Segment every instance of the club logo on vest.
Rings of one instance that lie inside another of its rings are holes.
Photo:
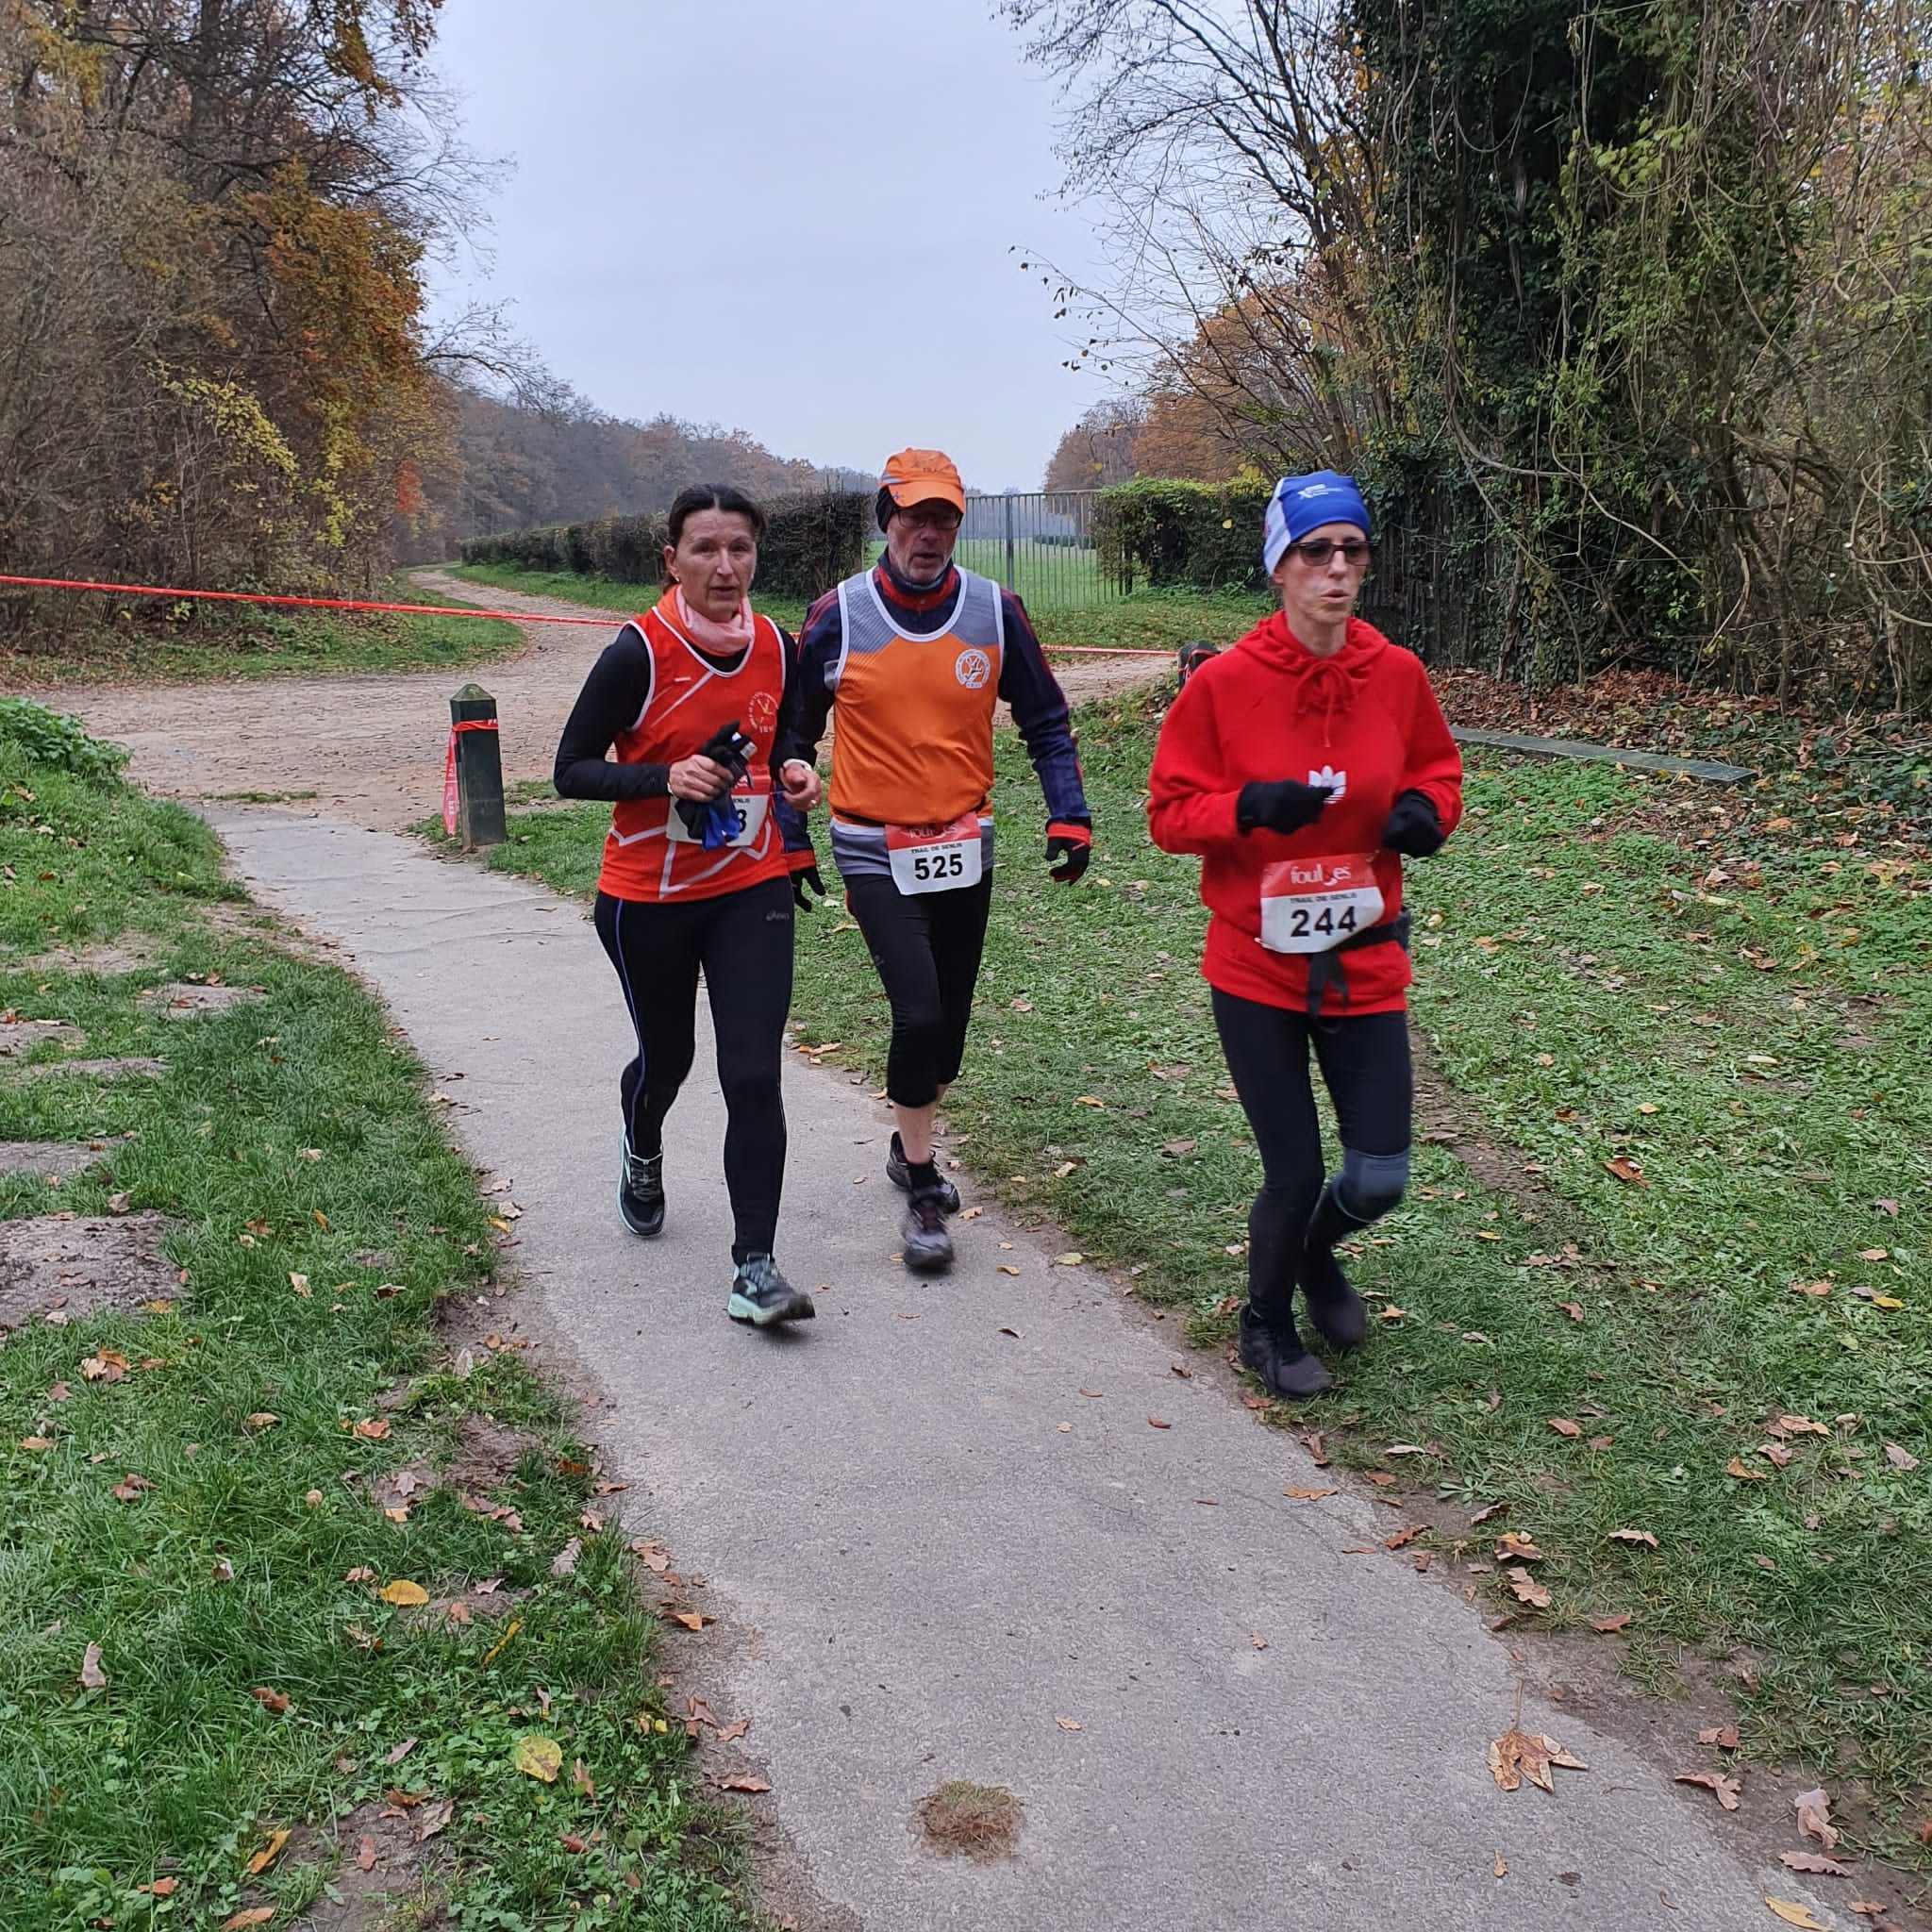
[[[778,700],[770,691],[758,691],[751,699],[747,708],[747,719],[751,733],[761,743],[768,741],[776,724],[778,711]]]
[[[1319,771],[1310,770],[1307,782],[1312,787],[1329,787],[1332,791],[1331,803],[1339,801],[1345,795],[1347,779],[1345,771],[1338,772],[1331,766],[1325,766]]]
[[[975,691],[984,687],[991,675],[991,660],[984,651],[974,647],[961,652],[956,660],[955,671],[958,681],[964,688]]]

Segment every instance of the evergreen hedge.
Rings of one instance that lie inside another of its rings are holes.
[[[1241,478],[1220,486],[1179,480],[1144,478],[1101,490],[1095,508],[1094,533],[1101,571],[1129,591],[1140,582],[1153,588],[1258,591],[1267,588],[1261,565],[1262,526],[1272,485],[1258,478]]]
[[[870,492],[823,491],[783,496],[764,505],[768,526],[760,542],[757,588],[765,594],[808,601],[862,567],[872,528],[873,497]],[[658,511],[506,532],[464,541],[459,553],[464,563],[498,565],[535,572],[598,575],[623,583],[656,584],[662,581],[661,554],[668,541],[667,513]]]

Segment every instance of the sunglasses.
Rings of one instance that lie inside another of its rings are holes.
[[[1327,565],[1333,556],[1339,551],[1348,566],[1355,567],[1368,558],[1371,545],[1363,539],[1338,540],[1312,538],[1291,543],[1289,547],[1309,565],[1318,568]]]

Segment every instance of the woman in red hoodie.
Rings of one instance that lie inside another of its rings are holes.
[[[1404,995],[1410,979],[1401,858],[1434,854],[1460,817],[1460,759],[1420,660],[1352,614],[1369,558],[1370,516],[1353,479],[1324,471],[1281,481],[1267,510],[1263,560],[1283,607],[1230,649],[1196,669],[1169,710],[1153,760],[1148,805],[1151,837],[1164,850],[1203,856],[1202,898],[1211,913],[1203,965],[1226,1060],[1262,1158],[1265,1181],[1250,1213],[1249,1297],[1241,1321],[1241,1358],[1275,1395],[1306,1398],[1332,1386],[1332,1376],[1302,1343],[1291,1308],[1297,1284],[1316,1330],[1336,1346],[1353,1346],[1366,1335],[1366,1311],[1333,1255],[1335,1241],[1370,1224],[1398,1204],[1407,1183],[1413,1091]],[[1339,1119],[1343,1165],[1326,1180],[1308,1062],[1311,1048]]]

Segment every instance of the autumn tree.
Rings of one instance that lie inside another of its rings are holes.
[[[1088,490],[1129,480],[1138,474],[1134,448],[1146,425],[1147,407],[1142,397],[1127,395],[1093,403],[1062,436],[1050,459],[1042,485],[1048,492]]]

